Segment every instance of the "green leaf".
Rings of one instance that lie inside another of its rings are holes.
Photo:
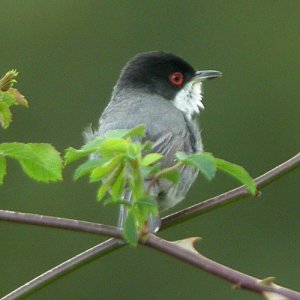
[[[141,138],[145,136],[145,129],[144,125],[140,124],[142,125],[139,125],[133,128],[127,132],[124,136],[124,138],[131,137],[139,137]]]
[[[92,160],[88,160],[80,165],[75,171],[73,178],[76,180],[84,176],[89,174],[92,170],[101,165],[107,160],[104,159],[90,159]]]
[[[132,246],[137,246],[138,239],[137,228],[137,224],[135,215],[133,211],[134,210],[128,209],[128,213],[127,217],[125,221],[123,234],[126,241]]]
[[[7,156],[11,158],[16,159],[20,164],[25,173],[30,177],[38,181],[46,182],[53,181],[57,181],[62,179],[62,160],[59,152],[51,145],[42,143],[38,144],[28,143],[30,144],[16,143],[4,143],[0,145],[0,152],[3,156]]]
[[[9,95],[13,97],[14,100],[11,99],[11,97],[10,98],[9,100],[4,97],[4,101],[13,101],[15,102],[9,105],[15,104],[13,105],[21,105],[27,107],[28,107],[28,102],[24,96],[18,90],[14,88],[10,88],[7,92]]]
[[[176,154],[176,155],[179,160],[180,161],[187,165],[188,165],[192,166],[196,168],[209,180],[210,180],[215,176],[217,168],[216,167],[216,163],[215,159],[212,154],[208,153],[203,153],[187,155],[184,153],[180,152]]]
[[[111,184],[112,183],[108,180],[102,184],[98,190],[97,195],[97,201],[99,201],[99,202],[103,200],[107,193],[109,188],[110,188]]]
[[[116,156],[104,164],[97,167],[92,170],[90,176],[90,182],[95,182],[100,180],[104,177],[108,175],[116,168],[118,167],[124,158],[125,156],[121,154],[117,156]]]
[[[146,219],[148,215],[150,213],[152,213],[154,217],[158,215],[158,204],[154,197],[150,196],[148,196],[137,200],[135,204],[136,206],[145,208],[147,212],[147,214]]]
[[[1,126],[5,129],[9,126],[12,120],[12,114],[11,112],[8,104],[4,102],[0,102],[0,120]]]
[[[116,200],[112,198],[109,198],[105,200],[103,204],[104,206],[111,205],[123,205],[130,206],[130,203],[128,201],[124,200]]]
[[[139,229],[143,229],[147,223],[150,214],[155,217],[158,216],[158,205],[155,198],[152,196],[147,196],[146,194],[140,199],[137,200],[139,201],[134,202],[133,211],[134,211],[137,222],[137,226]]]
[[[146,151],[151,151],[152,149],[153,143],[149,141],[145,141],[147,142],[143,143],[142,148],[143,151],[148,152]]]
[[[5,157],[1,156],[0,157],[0,183],[2,186],[4,177],[6,174],[6,161]]]
[[[180,171],[177,169],[164,169],[157,175],[159,178],[163,178],[173,183],[178,183],[180,179]]]
[[[112,157],[117,154],[126,154],[127,150],[127,149],[130,144],[129,142],[121,138],[110,138],[112,139],[105,140],[102,142],[99,148],[99,154],[100,152],[101,156],[108,157]]]
[[[17,81],[14,79],[18,76],[18,72],[14,69],[13,69],[9,71],[0,79],[0,90],[5,91],[6,91],[12,87]]]
[[[155,176],[159,173],[161,169],[161,165],[159,161],[158,163],[156,163],[149,168],[149,175]]]
[[[226,161],[218,158],[215,158],[216,164],[217,164],[217,168],[228,174],[236,179],[246,186],[246,187],[251,194],[254,195],[256,194],[256,185],[253,179],[249,174],[244,168],[240,166]]]
[[[104,139],[119,138],[117,139],[122,138],[123,138],[131,131],[128,129],[116,129],[118,130],[113,130],[107,131],[104,135]]]
[[[145,129],[143,125],[139,125],[131,129],[122,129],[112,130],[105,133],[104,138],[107,139],[116,138],[120,138],[137,137],[144,137],[145,135]]]
[[[103,141],[103,139],[97,138],[86,144],[80,149],[76,149],[71,147],[67,149],[64,157],[65,161],[65,165],[67,165],[73,162],[89,155],[94,152],[96,152]]]
[[[75,149],[76,148],[69,147],[66,151],[64,158],[65,165],[67,165],[73,162],[89,155],[92,151],[87,152]]]
[[[140,143],[129,143],[127,149],[127,155],[130,159],[134,160],[138,159],[141,155],[141,150],[142,148]]]
[[[13,95],[7,91],[6,92],[2,92],[2,101],[6,103],[9,106],[15,105],[18,104],[18,103]]]
[[[151,153],[147,155],[142,159],[141,165],[143,166],[147,166],[152,164],[156,162],[161,159],[163,158],[162,154],[156,153]]]
[[[177,151],[176,156],[179,161],[183,161],[189,157],[186,153],[182,152],[178,152]]]
[[[119,200],[124,193],[125,191],[125,182],[126,184],[125,177],[125,169],[124,166],[118,175],[116,179],[112,185],[112,186],[110,190],[110,194],[111,194],[114,200]]]
[[[104,140],[104,139],[100,137],[97,137],[94,139],[82,146],[80,150],[83,152],[90,153],[96,150],[97,150]]]

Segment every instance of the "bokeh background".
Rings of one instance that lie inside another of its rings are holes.
[[[30,109],[15,108],[13,125],[6,131],[1,130],[1,141],[49,142],[62,151],[69,146],[79,147],[83,143],[81,132],[91,122],[97,125],[97,119],[108,101],[120,70],[128,59],[138,52],[160,49],[172,52],[183,57],[197,68],[222,70],[224,78],[208,82],[205,86],[205,110],[201,116],[201,126],[206,150],[212,152],[217,156],[245,166],[253,176],[259,175],[296,154],[300,147],[300,55],[300,3],[296,1],[240,1],[234,0],[214,1],[65,1],[15,1],[1,0],[0,5],[0,74],[16,67],[20,72],[18,87],[30,101]],[[171,240],[200,235],[203,239],[198,247],[202,253],[217,261],[246,273],[259,277],[276,276],[279,284],[300,290],[300,253],[299,188],[300,170],[298,169],[264,189],[260,199],[250,198],[173,227],[158,235]],[[29,299],[245,299],[259,299],[258,295],[232,289],[228,283],[159,253],[141,247],[137,249],[124,248],[91,263],[27,297]],[[105,239],[94,235],[1,222],[0,297],[50,268],[100,242]],[[10,161],[8,175],[0,192],[0,208],[65,217],[112,224],[116,222],[116,213],[113,208],[104,208],[95,201],[96,186],[84,180],[74,183],[72,179],[73,167],[65,170],[63,182],[49,185],[33,182],[22,173],[17,163]],[[173,210],[180,209],[237,186],[236,181],[219,174],[211,184],[200,178],[194,185],[187,199]]]

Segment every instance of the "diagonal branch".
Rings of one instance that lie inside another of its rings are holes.
[[[42,274],[23,285],[19,287],[10,293],[4,296],[1,300],[12,300],[30,294],[48,284],[52,281],[61,277],[65,274],[74,270],[80,267],[84,264],[86,264],[97,258],[101,257],[117,249],[126,243],[121,240],[115,238],[111,238],[69,259]],[[77,264],[79,260],[80,264]]]
[[[175,225],[175,224],[180,223],[184,220],[190,219],[205,213],[213,209],[215,209],[231,203],[251,195],[243,185],[237,188],[214,197],[189,207],[181,210],[162,219],[162,224],[163,228]],[[300,165],[300,152],[293,157],[285,162],[279,165],[262,175],[256,178],[255,180],[258,190],[264,187],[280,177],[294,169]]]
[[[196,249],[191,251],[173,243],[152,235],[147,240],[145,244],[147,246],[174,257],[182,261],[216,276],[230,282],[235,286],[239,288],[249,290],[265,296],[270,296],[268,299],[285,299],[278,296],[283,296],[291,300],[300,300],[300,293],[280,286],[272,283],[272,279],[268,278],[261,280],[230,268],[211,260],[199,253]],[[273,298],[269,295],[273,293]]]
[[[39,287],[69,272],[74,269],[79,267],[91,260],[99,257],[124,245],[124,242],[117,239],[110,239],[76,256],[48,271],[10,293],[10,294],[1,299],[9,300],[13,299],[33,291]],[[0,220],[22,223],[53,227],[86,232],[102,234],[121,238],[121,231],[115,231],[114,227],[104,225],[81,221],[30,214],[26,214],[0,210]],[[243,186],[233,190],[217,196],[168,216],[162,219],[162,229],[207,212],[208,211],[236,201],[249,195],[247,191]],[[258,188],[261,188],[300,165],[300,152],[294,157],[255,179]]]

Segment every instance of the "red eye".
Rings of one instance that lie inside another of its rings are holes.
[[[169,77],[169,80],[171,84],[177,87],[178,87],[182,86],[184,79],[184,77],[182,73],[180,72],[176,72],[172,73]]]

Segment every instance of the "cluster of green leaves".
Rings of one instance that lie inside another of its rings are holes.
[[[172,167],[161,169],[159,161],[163,158],[161,154],[157,153],[151,153],[152,144],[148,142],[142,143],[139,141],[145,137],[145,127],[141,125],[130,130],[116,130],[108,132],[105,136],[99,137],[85,145],[80,149],[68,148],[65,155],[65,163],[69,164],[80,159],[85,158],[92,155],[93,159],[85,161],[75,170],[74,177],[75,180],[87,175],[89,178],[90,182],[102,182],[97,193],[97,199],[107,204],[126,205],[128,212],[123,229],[125,239],[132,245],[136,245],[139,237],[139,234],[146,226],[149,214],[156,216],[158,213],[158,206],[155,198],[150,194],[151,186],[158,180],[163,178],[170,181],[175,184],[180,180],[180,174],[179,170],[184,166],[190,166],[198,169],[203,176],[210,180],[214,177],[218,169],[224,171],[244,184],[253,195],[256,191],[256,189],[254,181],[245,169],[239,166],[214,157],[211,153],[192,154],[190,155],[180,152],[177,153],[177,163]],[[145,187],[145,179],[148,179],[149,184]],[[123,195],[131,195],[130,198],[125,199]]]
[[[16,82],[16,78],[19,73],[15,70],[11,70],[4,75],[0,80],[0,123],[3,128],[7,128],[10,124],[12,120],[12,114],[10,108],[12,106],[19,105],[27,107],[28,103],[24,96],[16,89],[12,87]]]
[[[139,126],[130,130],[117,130],[109,132],[102,138],[97,138],[79,149],[70,148],[66,150],[65,163],[68,164],[82,158],[91,155],[95,155],[94,159],[86,161],[77,168],[74,175],[74,179],[77,179],[88,174],[91,182],[102,182],[98,190],[97,195],[98,201],[104,201],[105,205],[110,204],[125,205],[128,212],[124,227],[124,235],[127,241],[134,245],[138,242],[138,232],[144,228],[147,222],[149,213],[157,217],[158,209],[156,199],[150,195],[149,190],[144,184],[146,177],[156,177],[160,169],[158,162],[163,156],[157,153],[152,153],[146,154],[143,158],[143,153],[150,152],[152,145],[148,142],[143,144],[133,138],[141,140],[145,135],[145,130],[143,126]],[[124,198],[126,188],[128,197]]]
[[[0,144],[0,184],[3,184],[3,180],[6,173],[6,158],[11,158],[18,161],[26,174],[33,179],[44,182],[62,180],[62,166],[63,168],[62,160],[59,153],[52,145],[43,143],[28,143],[30,144],[16,143],[4,143]],[[10,70],[4,77],[0,79],[0,125],[5,129],[9,126],[12,120],[12,114],[10,108],[11,106],[20,105],[27,107],[28,103],[22,94],[12,86],[16,83],[16,77],[19,73],[15,70]]]

